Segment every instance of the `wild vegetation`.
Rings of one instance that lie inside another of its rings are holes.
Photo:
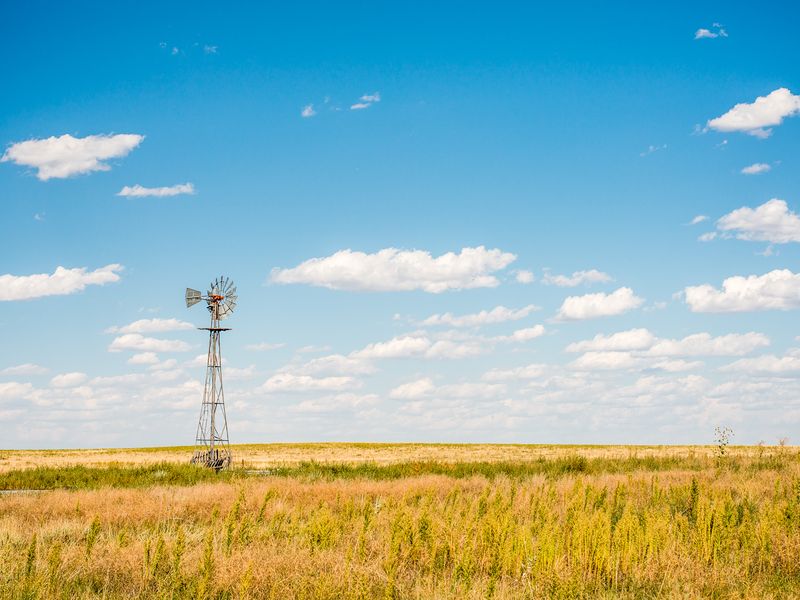
[[[160,597],[175,598],[592,598],[693,597],[779,598],[800,597],[800,454],[788,447],[726,447],[723,453],[707,448],[685,453],[596,452],[592,447],[522,460],[436,462],[423,451],[420,459],[401,462],[302,462],[265,469],[237,469],[220,475],[179,464],[91,467],[41,467],[0,473],[0,488],[14,491],[0,496],[0,596],[16,598]]]

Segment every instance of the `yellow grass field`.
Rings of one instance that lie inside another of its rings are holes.
[[[368,444],[277,444],[233,447],[237,469],[217,475],[186,465],[190,448],[57,451],[0,451],[0,598],[427,598],[800,598],[800,452],[790,447],[731,447],[685,447]]]

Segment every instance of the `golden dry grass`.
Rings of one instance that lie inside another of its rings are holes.
[[[141,489],[104,489],[0,495],[0,597],[158,598],[620,598],[800,598],[800,462],[794,449],[743,449],[720,461],[701,448],[664,449],[693,458],[669,471],[581,474],[453,477],[428,475],[386,480],[308,476],[239,478],[227,483],[206,483],[183,487],[153,486]],[[354,461],[360,456],[391,456],[397,446],[368,447],[321,445],[314,455]],[[445,456],[498,456],[510,461],[498,446],[446,446]],[[641,448],[587,448],[599,462],[613,452],[622,459]],[[403,446],[416,459],[433,455],[442,447]],[[270,458],[300,453],[309,446],[281,446]],[[555,457],[572,456],[580,450],[549,447]]]
[[[238,445],[231,446],[237,466],[253,469],[263,469],[280,466],[292,466],[308,460],[323,463],[352,464],[366,463],[389,464],[425,461],[456,462],[530,461],[540,458],[555,458],[569,456],[583,456],[587,458],[624,458],[630,456],[711,457],[715,451],[715,446],[540,445],[508,444],[421,444],[415,443],[393,444],[343,443],[277,443]],[[47,450],[0,450],[0,472],[43,466],[101,466],[113,463],[128,465],[145,465],[165,462],[184,463],[191,454],[192,447],[168,447],[163,448]],[[752,456],[759,452],[758,446],[729,447],[728,452],[736,456]]]

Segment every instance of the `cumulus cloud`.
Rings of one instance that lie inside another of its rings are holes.
[[[771,170],[771,165],[764,163],[755,163],[741,169],[741,173],[747,175],[755,175],[767,172]]]
[[[764,355],[756,357],[740,359],[730,364],[720,368],[721,371],[771,375],[779,375],[794,374],[800,372],[800,352],[796,349],[788,351],[787,355],[780,357],[773,355]]]
[[[91,135],[80,139],[66,134],[59,137],[54,136],[44,139],[33,139],[11,144],[1,158],[0,162],[9,162],[37,169],[37,178],[43,181],[53,178],[63,178],[95,171],[108,171],[111,167],[103,161],[114,158],[124,157],[141,143],[145,136],[134,134],[100,135]]]
[[[160,363],[159,359],[157,354],[153,352],[144,352],[135,354],[129,358],[127,362],[134,365],[155,365]]]
[[[619,332],[610,335],[598,334],[590,340],[586,340],[569,344],[566,349],[567,352],[608,351],[642,350],[651,347],[657,338],[648,330],[644,328],[637,328]]]
[[[195,329],[195,327],[190,323],[174,318],[164,319],[155,318],[151,319],[141,319],[124,326],[113,326],[105,330],[106,333],[119,333],[123,334],[130,333],[151,333],[164,332]]]
[[[0,375],[10,376],[25,375],[39,375],[47,373],[48,369],[39,365],[31,363],[25,363],[19,365],[8,367],[0,370]]]
[[[25,383],[12,381],[10,382],[0,383],[0,400],[14,400],[26,397],[34,391],[34,387],[29,383]]]
[[[305,118],[309,118],[314,116],[318,113],[314,110],[313,104],[307,104],[309,105],[304,106],[302,110],[301,111],[301,117]]]
[[[741,207],[721,217],[717,222],[717,227],[720,231],[733,233],[737,239],[752,241],[765,241],[773,243],[779,243],[800,242],[800,217],[795,213],[789,210],[787,203],[783,200],[774,198],[753,209],[749,207]]]
[[[430,378],[424,378],[398,386],[389,392],[390,398],[401,400],[417,400],[434,396],[440,398],[479,398],[486,399],[496,397],[506,391],[506,387],[501,384],[494,384],[482,382],[469,382],[436,386]]]
[[[563,321],[570,320],[578,320],[609,316],[619,315],[639,307],[645,300],[636,296],[631,288],[623,287],[609,294],[603,293],[588,294],[580,296],[569,296],[563,301],[556,318]]]
[[[424,320],[422,324],[428,326],[433,326],[444,325],[454,327],[478,327],[486,325],[518,320],[525,318],[533,311],[539,310],[538,306],[531,304],[519,309],[513,309],[507,308],[501,305],[489,310],[483,310],[477,313],[473,313],[459,316],[455,316],[451,313],[437,314],[432,315]]]
[[[427,377],[400,385],[391,390],[389,395],[391,399],[412,400],[422,398],[432,393],[436,388],[432,380]]]
[[[518,270],[515,275],[515,278],[518,283],[525,284],[529,284],[533,282],[535,278],[533,273],[528,270]]]
[[[440,340],[433,343],[425,353],[425,358],[442,359],[456,359],[465,358],[478,355],[484,352],[486,349],[480,342],[472,340],[462,341]]]
[[[542,377],[545,373],[547,369],[547,365],[535,363],[524,366],[508,369],[501,369],[495,368],[488,371],[481,377],[485,381],[497,381],[520,380],[534,379]]]
[[[334,354],[313,359],[301,365],[288,367],[282,370],[298,374],[313,375],[324,374],[353,375],[373,373],[376,369],[367,359],[338,354]]]
[[[120,277],[118,273],[123,269],[122,265],[116,264],[111,264],[89,272],[86,267],[69,269],[60,266],[51,274],[39,274],[20,276],[8,274],[0,275],[0,301],[24,300],[55,295],[69,295],[83,290],[89,285],[102,285],[119,281]]]
[[[707,284],[686,287],[683,293],[684,299],[692,312],[710,312],[714,313],[768,310],[787,310],[800,307],[800,276],[787,269],[772,270],[764,275],[736,276],[726,278],[723,282],[721,290]]]
[[[675,339],[658,339],[646,353],[650,356],[737,356],[747,354],[759,348],[770,345],[770,339],[762,333],[752,332],[741,334],[730,334],[714,337],[704,332],[687,336],[679,340]]]
[[[282,392],[334,391],[349,389],[358,387],[362,384],[353,377],[345,376],[325,377],[317,378],[307,375],[302,375],[284,372],[273,375],[263,384],[261,389],[267,393]]]
[[[566,352],[584,352],[598,354],[586,360],[606,359],[614,352],[613,358],[621,359],[621,354],[625,353],[635,358],[688,357],[695,356],[740,356],[769,345],[771,340],[762,333],[752,332],[742,334],[734,333],[715,337],[706,332],[689,335],[681,339],[668,339],[658,338],[647,329],[638,328],[619,332],[610,335],[598,334],[594,338],[573,343],[567,346]],[[698,367],[697,363],[686,363],[675,361],[661,361],[647,364],[652,367],[670,371],[681,370]]]
[[[629,352],[613,351],[589,351],[576,359],[569,365],[575,369],[591,371],[596,370],[613,370],[628,369],[636,367],[641,364],[641,359],[633,355]]]
[[[389,248],[370,254],[349,250],[342,250],[328,257],[310,259],[293,268],[271,270],[270,281],[280,284],[295,284],[300,283],[340,290],[359,291],[398,291],[421,290],[431,293],[439,293],[450,290],[495,287],[500,283],[492,273],[504,269],[517,258],[514,254],[481,246],[473,248],[463,248],[459,254],[450,252],[434,258],[429,252],[417,250],[408,251]]]
[[[505,336],[497,336],[491,339],[492,341],[503,342],[522,342],[529,341],[544,335],[545,329],[540,323],[531,327],[516,330],[509,335]]]
[[[136,350],[146,352],[182,352],[190,350],[191,346],[185,342],[178,340],[168,340],[146,337],[136,333],[130,333],[116,337],[108,347],[109,352],[117,352],[125,350]]]
[[[351,356],[355,358],[368,359],[404,358],[423,354],[431,347],[431,342],[427,337],[406,335],[393,338],[385,342],[378,342],[370,344],[363,349],[352,353]]]
[[[606,273],[594,269],[573,272],[571,276],[563,275],[551,275],[548,270],[543,276],[542,283],[549,285],[555,285],[561,287],[575,287],[582,284],[603,283],[612,281],[611,276]]]
[[[691,225],[695,225],[707,220],[709,216],[703,215],[697,215],[691,220],[689,224]]]
[[[780,125],[784,118],[792,116],[800,112],[800,96],[794,95],[788,88],[779,88],[767,95],[758,97],[753,103],[740,103],[721,116],[707,121],[707,127],[718,131],[725,132],[739,131],[762,138],[768,137],[771,133],[771,127]]]
[[[52,378],[50,384],[53,387],[61,388],[74,387],[84,383],[88,378],[87,374],[80,372],[71,372],[57,375]]]
[[[718,23],[714,23],[711,28],[699,28],[695,33],[694,40],[704,39],[711,39],[728,37],[726,30]]]
[[[192,183],[187,183],[164,187],[156,187],[152,188],[144,187],[138,184],[131,186],[124,186],[117,195],[127,197],[146,197],[150,196],[157,197],[166,197],[187,194],[191,195],[195,193],[195,189]]]

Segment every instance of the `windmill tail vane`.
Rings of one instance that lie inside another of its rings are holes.
[[[200,415],[197,428],[194,452],[190,463],[219,470],[229,467],[233,461],[229,444],[222,371],[221,333],[231,329],[220,326],[220,321],[231,315],[239,299],[233,281],[226,277],[221,276],[213,281],[205,295],[198,290],[187,288],[185,298],[187,309],[204,300],[210,313],[210,327],[199,328],[209,332],[209,339],[205,382]]]

